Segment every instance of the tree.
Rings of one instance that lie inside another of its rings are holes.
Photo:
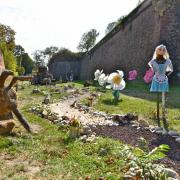
[[[17,65],[21,67],[22,59],[22,58],[25,53],[25,52],[24,48],[20,45],[16,45],[13,51],[14,54],[17,60]]]
[[[70,50],[66,48],[60,48],[58,52],[53,55],[50,59],[48,63],[48,67],[49,66],[57,60],[63,59],[70,60],[74,60],[81,59],[82,55],[82,53],[79,53],[73,52]]]
[[[8,50],[12,51],[14,49],[15,45],[15,31],[9,26],[4,25],[0,23],[0,42],[5,42]]]
[[[59,48],[54,46],[52,46],[45,48],[45,50],[43,52],[45,56],[49,56],[50,59],[54,54],[58,52]]]
[[[13,50],[14,54],[16,57],[21,56],[25,53],[25,49],[20,45],[16,45],[14,49]]]
[[[25,74],[31,74],[34,67],[34,62],[30,57],[28,54],[29,53],[24,53],[22,59],[22,64],[21,64],[25,71]]]
[[[45,57],[43,51],[39,50],[37,50],[33,53],[34,65],[35,63],[35,67],[37,70],[39,66],[44,66],[45,64]]]
[[[83,34],[81,38],[80,42],[77,48],[78,48],[78,50],[82,52],[86,52],[88,51],[95,45],[96,39],[99,35],[100,34],[96,31],[98,30],[92,29],[88,32]]]
[[[5,64],[6,69],[13,70],[11,71],[16,72],[16,66],[17,68],[16,59],[13,53],[13,50],[15,46],[15,31],[8,26],[1,24],[0,25],[0,48],[2,52]]]
[[[107,25],[105,32],[105,34],[107,34],[113,30],[117,25],[121,24],[126,16],[122,16],[116,21],[112,22]]]
[[[114,29],[114,28],[117,24],[117,22],[112,22],[108,24],[105,31],[105,34],[107,34]]]
[[[31,74],[32,72],[33,67],[34,65],[33,60],[29,57],[28,53],[26,53],[24,48],[20,45],[16,45],[13,51],[16,58],[18,67],[17,66],[17,71],[19,75],[27,74]]]
[[[145,0],[138,0],[137,6],[138,6]]]
[[[49,61],[53,56],[54,55],[58,52],[59,48],[54,46],[50,46],[50,47],[45,48],[45,50],[41,52],[44,54],[45,59],[49,62]]]

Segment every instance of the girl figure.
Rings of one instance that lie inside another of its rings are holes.
[[[159,96],[161,92],[162,94],[162,116],[164,127],[167,131],[168,129],[167,124],[165,116],[165,99],[166,94],[169,90],[168,77],[173,71],[173,68],[171,60],[169,58],[169,54],[167,50],[165,45],[161,44],[162,45],[157,46],[154,53],[153,59],[148,63],[150,67],[151,67],[155,74],[154,74],[151,85],[150,92],[156,92],[157,94],[157,114],[158,126],[160,126],[159,109]],[[167,71],[167,76],[166,74]]]

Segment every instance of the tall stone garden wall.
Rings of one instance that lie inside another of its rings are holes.
[[[49,70],[50,72],[56,80],[60,80],[61,77],[63,79],[61,80],[66,80],[66,76],[69,76],[71,72],[72,74],[73,72],[74,80],[78,80],[80,78],[81,62],[82,61],[78,60],[72,59],[74,60],[69,60],[57,61],[53,63],[50,65],[49,66]]]
[[[163,43],[166,45],[172,56],[174,66],[177,74],[178,64],[180,60],[180,5],[180,0],[145,0],[143,4],[138,7],[131,12],[126,19],[121,25],[117,27],[111,32],[94,47],[83,59],[81,65],[81,79],[92,79],[95,69],[104,69],[104,73],[109,73],[117,69],[124,70],[126,75],[131,69],[136,69],[141,77],[145,74],[145,72],[148,68],[147,64],[151,59],[155,48],[158,44]]]

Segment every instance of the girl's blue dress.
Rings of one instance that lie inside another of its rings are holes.
[[[151,60],[149,63],[150,67],[152,68],[155,73],[155,74],[152,80],[150,91],[153,92],[167,92],[169,91],[169,87],[168,78],[166,75],[166,71],[171,71],[172,73],[173,69],[172,65],[171,60],[167,59],[169,60],[164,60],[167,61],[163,64],[159,64],[155,61],[157,60]]]

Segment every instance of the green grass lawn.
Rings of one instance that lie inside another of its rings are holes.
[[[31,94],[32,90],[34,86],[25,87],[25,89],[18,91],[20,108],[26,118],[28,119],[31,124],[35,124],[39,129],[39,134],[29,134],[22,129],[21,126],[17,126],[11,136],[5,137],[0,136],[0,180],[11,179],[17,180],[28,179],[47,179],[84,180],[88,175],[94,180],[99,179],[99,176],[109,180],[118,180],[122,179],[124,169],[130,160],[128,155],[124,155],[128,146],[116,140],[105,138],[98,138],[95,142],[89,143],[84,143],[79,140],[70,140],[68,137],[68,132],[63,129],[59,130],[57,126],[52,124],[47,120],[43,119],[38,116],[28,112],[29,108],[43,101],[44,96],[42,93],[38,94]],[[136,112],[146,115],[151,110],[153,110],[154,102],[143,97],[143,98],[130,96],[130,92],[134,93],[137,88],[133,87],[126,89],[123,93],[123,101],[116,105],[111,102],[111,93],[109,90],[100,97],[96,106],[98,109],[108,111],[109,113],[126,112]],[[178,109],[172,107],[168,110],[172,113],[171,116],[178,116]],[[64,94],[54,96],[54,101],[64,96]],[[49,87],[41,86],[40,90],[48,91]],[[78,82],[74,85],[80,89],[83,85]],[[143,88],[138,87],[145,93],[147,88],[143,86]],[[103,148],[108,153],[102,154],[101,152]],[[90,87],[93,92],[96,88],[94,87]],[[179,127],[178,120],[176,127]],[[175,86],[174,92],[176,92],[176,88]],[[169,94],[174,97],[174,94]]]
[[[98,110],[103,111],[110,113],[137,113],[141,118],[145,118],[150,124],[156,124],[155,114],[156,110],[156,93],[151,93],[149,92],[150,86],[142,82],[134,81],[136,82],[128,82],[126,88],[121,93],[121,97],[122,101],[117,103],[115,103],[111,100],[113,99],[111,90],[107,90],[106,93],[102,93],[102,95],[98,100],[98,101],[95,106]],[[169,124],[170,129],[174,129],[175,130],[180,131],[180,86],[176,84],[171,86],[170,91],[167,96],[167,117]]]
[[[151,93],[150,90],[150,84],[145,84],[144,82],[140,81],[136,80],[138,81],[128,81],[126,87],[122,92],[121,90],[121,95],[122,101],[117,103],[113,102],[112,90],[105,90],[105,93],[102,93],[102,95],[98,100],[94,107],[98,110],[113,114],[120,113],[124,114],[127,113],[136,113],[142,118],[146,119],[149,123],[153,125],[157,125],[157,122],[155,117],[156,111],[156,101],[157,97],[156,93]],[[173,84],[170,84],[170,90],[167,96],[166,109],[167,113],[166,114],[170,129],[176,130],[180,133],[180,84],[177,82]],[[74,83],[67,83],[69,84],[73,84],[78,88],[82,88],[83,86],[83,81],[78,81]],[[90,91],[95,92],[96,91],[98,86],[96,82],[96,86],[90,86]],[[160,116],[162,114],[161,110],[160,112]],[[86,100],[83,101],[86,103]]]
[[[25,132],[21,126],[16,127],[13,134],[8,137],[4,137],[0,136],[0,179],[31,179],[29,178],[38,179],[61,179],[70,180],[85,179],[85,177],[89,176],[93,179],[97,179],[102,176],[111,179],[122,179],[122,173],[120,173],[121,164],[125,163],[127,159],[115,159],[113,164],[108,164],[107,161],[110,158],[115,158],[112,152],[116,150],[117,146],[121,147],[126,146],[117,141],[100,138],[94,143],[84,143],[79,140],[69,140],[67,131],[61,129],[59,131],[57,126],[52,124],[48,121],[28,112],[28,109],[36,104],[41,103],[44,97],[43,94],[30,94],[34,86],[31,86],[19,91],[19,95],[20,107],[23,114],[28,120],[32,124],[38,125],[40,129],[40,133],[32,135]],[[99,152],[101,148],[105,148],[109,151],[108,155],[100,156]],[[42,86],[39,89],[47,91],[46,87]],[[33,171],[39,168],[38,172]]]

